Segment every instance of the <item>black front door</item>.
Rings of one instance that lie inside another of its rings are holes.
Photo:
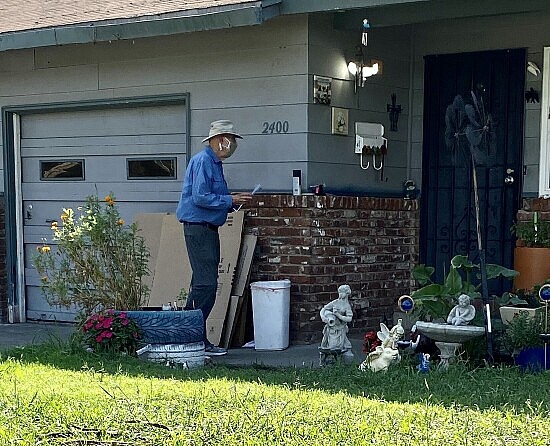
[[[425,58],[425,90],[421,234],[420,262],[436,268],[435,278],[440,282],[449,268],[450,259],[457,254],[468,255],[471,260],[478,263],[475,211],[470,160],[461,153],[455,153],[445,145],[445,111],[456,95],[460,95],[469,103],[473,91],[478,98],[482,98],[486,109],[493,116],[495,132],[494,144],[489,151],[486,162],[477,168],[481,215],[482,238],[486,254],[487,263],[493,263],[512,268],[514,238],[510,232],[520,201],[521,190],[524,104],[524,91],[526,56],[525,49],[429,56]],[[510,285],[505,283],[489,283],[490,291],[497,293]]]

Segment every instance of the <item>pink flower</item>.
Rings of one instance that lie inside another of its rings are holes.
[[[106,329],[110,328],[112,324],[113,320],[114,319],[109,317],[104,319],[102,327]]]
[[[97,338],[95,338],[98,343],[101,343],[103,339],[103,332],[101,333],[100,334],[95,337]]]
[[[127,319],[123,319],[121,322],[121,323],[123,326],[127,326],[129,324],[129,320]]]
[[[104,338],[112,338],[113,334],[111,331],[104,331],[100,334],[102,334]]]
[[[121,319],[125,319],[127,318],[127,314],[125,312],[121,312],[119,315],[120,320]]]

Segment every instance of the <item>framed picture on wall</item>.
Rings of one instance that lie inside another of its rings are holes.
[[[348,121],[349,120],[348,113],[348,109],[339,108],[333,107],[332,110],[332,134],[339,135],[348,136]]]
[[[331,90],[332,78],[327,77],[323,77],[315,75],[314,78],[314,93],[313,98],[315,103],[330,105],[331,101]]]

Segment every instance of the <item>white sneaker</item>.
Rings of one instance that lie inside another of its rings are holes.
[[[205,353],[209,356],[222,356],[227,354],[227,349],[222,348],[217,346],[212,345],[210,346],[206,346],[205,349]]]

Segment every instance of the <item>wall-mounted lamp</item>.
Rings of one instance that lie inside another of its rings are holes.
[[[348,64],[348,71],[355,77],[354,90],[356,93],[358,87],[363,87],[367,78],[377,74],[381,72],[381,62],[373,60],[368,63],[365,60],[362,46],[356,46],[356,52],[353,59]]]
[[[536,77],[540,75],[541,71],[537,64],[531,61],[528,61],[527,64],[527,71]]]

